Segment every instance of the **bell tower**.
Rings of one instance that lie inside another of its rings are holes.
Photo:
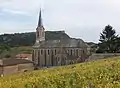
[[[39,42],[45,41],[45,29],[42,22],[41,9],[40,10],[39,16],[38,25],[36,29],[36,43],[41,43]]]

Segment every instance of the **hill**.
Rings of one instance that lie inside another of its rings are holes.
[[[16,55],[21,53],[28,54],[32,54],[32,50],[33,50],[31,46],[21,46],[19,47],[10,47],[9,50],[4,50],[1,52],[0,53],[0,59],[8,58],[9,59],[10,58],[15,59],[15,57]]]
[[[6,44],[13,47],[18,46],[31,46],[35,43],[36,37],[36,36],[35,32],[31,32],[27,33],[20,33],[10,34],[6,34],[0,35],[0,44]],[[46,40],[51,40],[64,38],[65,39],[71,38],[63,31],[46,31]]]
[[[20,33],[10,34],[6,34],[0,35],[0,59],[3,58],[14,58],[16,54],[21,53],[32,53],[32,47],[30,46],[34,45],[36,39],[36,35],[35,32],[30,32],[28,33]],[[71,38],[63,31],[46,31],[46,36],[45,34],[46,40],[52,40],[64,38],[65,39]]]
[[[32,53],[32,47],[30,46],[34,45],[36,39],[36,35],[35,32],[30,32],[26,33],[22,33],[6,34],[0,35],[0,59],[3,58],[14,58],[16,54],[23,53]],[[58,39],[56,40],[63,38],[63,39],[67,39],[72,38],[63,31],[46,31],[46,36],[45,34],[46,40],[54,40]],[[96,44],[91,42],[90,43],[86,43],[90,46],[92,45],[93,46]],[[28,48],[25,48],[26,47]]]
[[[58,67],[56,69],[56,67],[48,69],[44,69],[39,71],[30,72],[14,75],[7,76],[0,79],[0,88],[89,88],[90,83],[92,86],[92,88],[120,88],[120,57],[113,57],[115,58],[110,58],[102,60],[95,61],[79,64],[72,65],[68,66]]]
[[[94,53],[96,53],[97,47],[98,49],[98,44],[93,42],[86,42],[89,46],[91,48],[91,52]]]

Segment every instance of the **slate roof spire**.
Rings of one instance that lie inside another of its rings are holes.
[[[40,7],[39,17],[38,26],[39,27],[43,26],[42,21],[41,9]]]

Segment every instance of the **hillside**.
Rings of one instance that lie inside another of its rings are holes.
[[[5,58],[14,58],[16,54],[23,53],[32,53],[32,45],[34,45],[36,39],[35,36],[36,36],[35,32],[30,32],[28,33],[20,33],[10,34],[6,34],[0,35],[0,59]],[[46,40],[54,40],[64,38],[62,39],[67,39],[72,38],[68,36],[70,35],[68,35],[63,31],[46,31]],[[91,44],[93,45],[96,43],[86,43],[91,46]],[[28,48],[25,48],[26,47]]]
[[[32,45],[34,45],[36,39],[36,35],[35,32],[31,32],[27,33],[20,33],[10,34],[6,34],[0,35],[0,59],[5,58],[14,58],[16,54],[23,53],[32,53]],[[71,38],[63,31],[46,31],[46,40],[52,40],[64,38],[65,39]]]
[[[92,86],[92,88],[120,88],[120,57],[113,57],[115,58],[110,58],[102,60],[95,61],[79,64],[67,66],[61,67],[46,69],[38,71],[30,72],[14,75],[4,77],[0,79],[0,88],[89,88],[90,83]]]
[[[32,46],[35,42],[36,38],[34,37],[36,36],[35,33],[36,32],[30,32],[28,33],[20,33],[10,34],[6,34],[0,35],[0,44],[7,44],[7,45],[15,47],[16,46]],[[63,31],[46,31],[46,40],[51,40],[64,38],[65,39],[71,38]]]
[[[5,50],[0,53],[0,59],[6,58],[10,58],[14,59],[16,55],[22,53],[27,54],[31,54],[33,49],[32,48],[31,46],[21,46],[19,47],[12,47],[8,49],[10,50]]]
[[[4,34],[0,35],[0,44],[6,44],[14,47],[17,46],[31,46],[35,43],[36,37],[36,36],[35,32],[30,32],[26,33],[20,33],[8,34]],[[63,31],[46,31],[46,36],[45,34],[46,40],[54,40],[64,38],[62,39],[67,39],[72,38],[70,36]],[[96,44],[92,42],[86,42],[87,44],[91,46],[92,44],[92,46]]]

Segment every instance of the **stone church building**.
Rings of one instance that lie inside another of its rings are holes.
[[[36,32],[36,42],[34,46],[33,47],[33,60],[35,65],[41,68],[44,67],[59,66],[73,64],[81,62],[84,62],[88,57],[90,53],[88,45],[81,39],[65,39],[61,38],[60,40],[45,40],[45,29],[42,23],[41,12],[40,10],[39,18],[38,27],[37,25]]]

